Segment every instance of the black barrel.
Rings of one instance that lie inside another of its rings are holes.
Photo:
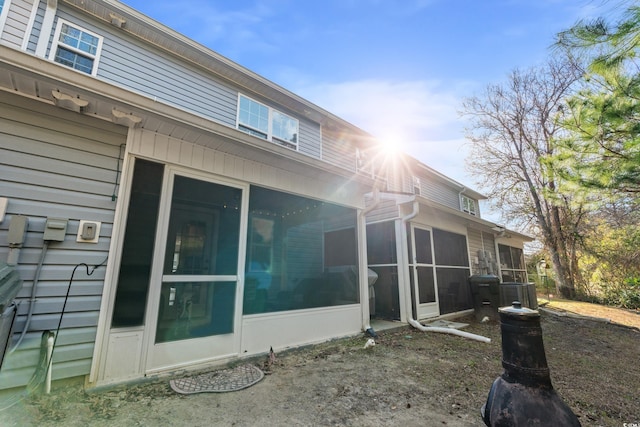
[[[520,302],[514,302],[512,307],[503,307],[499,309],[502,337],[502,358],[503,374],[494,381],[485,404],[480,411],[486,426],[529,426],[533,425],[546,426],[581,426],[576,416],[553,389],[544,349],[539,311],[521,307]]]

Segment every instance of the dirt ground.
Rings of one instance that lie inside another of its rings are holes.
[[[408,326],[380,332],[375,346],[365,349],[366,336],[360,336],[279,354],[263,380],[250,388],[230,393],[208,393],[185,396],[173,393],[167,380],[95,393],[86,393],[80,385],[54,388],[52,395],[31,397],[0,413],[0,426],[11,426],[285,426],[483,426],[480,411],[493,380],[502,373],[500,327],[498,322],[480,323],[469,317],[459,320],[470,324],[463,330],[491,338],[492,342],[488,344],[451,335],[419,331]],[[637,363],[640,350],[640,331],[636,328],[541,311],[544,343],[554,388],[580,419],[583,426],[622,426],[640,422],[640,370]],[[264,369],[265,359],[251,361]]]

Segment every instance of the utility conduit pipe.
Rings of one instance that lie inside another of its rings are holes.
[[[434,332],[451,334],[463,337],[482,342],[489,343],[491,342],[491,339],[486,337],[462,331],[454,328],[440,327],[428,327],[421,324],[413,319],[409,319],[410,325],[419,330],[427,332]]]
[[[55,334],[53,332],[49,332],[47,339],[47,356],[46,360],[47,364],[47,372],[45,386],[45,393],[49,395],[51,390],[52,374],[52,368],[53,366],[52,361],[53,349],[55,340],[54,339]]]
[[[27,333],[34,313],[36,301],[37,291],[39,280],[40,275],[43,267],[43,263],[48,249],[49,241],[45,239],[38,265],[35,272],[31,290],[30,304],[26,320],[19,338],[14,346],[10,351],[10,355],[19,347],[25,337]]]

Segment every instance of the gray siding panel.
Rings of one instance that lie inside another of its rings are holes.
[[[29,36],[29,41],[27,45],[27,52],[31,53],[35,53],[37,45],[38,40],[38,36],[41,32],[42,26],[44,20],[44,16],[46,8],[46,1],[40,1],[39,3],[37,12],[34,21],[32,32]]]
[[[484,274],[480,267],[480,263],[475,261],[478,261],[478,251],[483,249],[482,240],[480,231],[472,229],[468,229],[468,234],[467,232],[469,248],[472,266],[472,274]]]
[[[399,209],[395,201],[391,200],[386,200],[381,202],[374,210],[367,214],[367,223],[379,222],[391,219],[395,219],[399,218]]]
[[[322,159],[332,164],[340,166],[348,170],[355,172],[356,160],[356,151],[354,146],[350,143],[349,138],[340,132],[324,128],[322,130]]]
[[[60,9],[57,16],[103,36],[104,40],[98,67],[97,77],[159,101],[202,116],[222,124],[235,128],[237,111],[238,89],[216,80],[202,71],[179,62],[179,60],[148,46],[141,46],[122,36],[121,32],[115,31],[108,26],[96,25],[80,15]],[[322,150],[320,125],[298,117],[300,125],[299,152],[320,159]],[[287,112],[277,105],[268,103],[270,107]]]
[[[427,198],[454,209],[460,210],[459,194],[456,190],[428,177],[421,177],[421,187],[422,195]]]
[[[26,237],[17,266],[24,285],[17,297],[20,304],[16,321],[14,341],[25,325],[35,273],[44,250],[43,234],[47,217],[69,218],[64,242],[49,242],[40,273],[33,316],[26,336],[19,349],[7,358],[0,376],[0,389],[24,385],[33,373],[42,331],[56,329],[74,268],[82,262],[92,266],[103,264],[107,258],[116,203],[111,199],[115,186],[121,146],[126,140],[127,129],[105,122],[7,94],[0,99],[0,185],[2,196],[9,199],[7,214],[0,226],[0,259],[5,259],[9,253],[7,235],[12,216],[25,215],[29,219]],[[85,267],[81,266],[76,271],[63,317],[61,336],[70,337],[58,341],[55,355],[54,378],[83,375],[89,372],[104,281],[105,266],[96,269],[93,275],[88,276]],[[100,238],[98,244],[76,243],[80,219],[101,221]]]
[[[21,49],[26,30],[31,13],[32,3],[26,0],[13,0],[10,5],[9,12],[2,33],[1,42],[17,49]]]
[[[321,158],[322,152],[322,144],[320,134],[320,126],[319,124],[303,120],[299,120],[299,131],[300,135],[299,142],[299,151],[312,157]]]
[[[237,106],[237,90],[212,79],[202,72],[183,64],[150,46],[141,46],[134,43],[109,27],[95,24],[87,20],[84,16],[69,12],[61,8],[58,12],[58,17],[76,24],[104,37],[97,77],[157,100],[195,113],[230,126],[235,126]]]
[[[160,101],[203,116],[230,126],[235,126],[237,106],[237,91],[218,83],[195,71],[179,65],[167,57],[161,57],[160,54],[150,55],[148,51],[134,45],[116,44],[112,39],[105,39],[99,66],[98,77],[143,94]]]
[[[497,267],[495,262],[496,258],[495,249],[495,240],[492,234],[469,228],[468,233],[470,255],[472,263],[472,274],[497,274]]]

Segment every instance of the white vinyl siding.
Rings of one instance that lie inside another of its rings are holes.
[[[426,173],[424,174],[418,174],[414,175],[406,174],[403,180],[402,187],[399,191],[415,194],[415,179],[420,180],[420,196],[460,211],[460,205],[459,190],[446,184],[432,175]]]
[[[364,194],[368,192],[370,188],[353,181],[345,184],[345,191],[335,192],[335,181],[326,180],[316,173],[304,174],[311,169],[299,169],[300,174],[288,169],[280,168],[256,161],[247,159],[153,132],[138,130],[133,137],[129,149],[131,154],[138,155],[161,162],[172,163],[263,186],[319,200],[327,201],[341,205],[363,208]],[[360,195],[354,199],[351,195],[355,193]]]
[[[107,259],[116,203],[112,199],[116,180],[120,149],[126,138],[126,129],[109,123],[48,106],[44,106],[10,94],[4,94],[0,102],[0,186],[3,196],[9,199],[7,215],[0,225],[0,260],[7,257],[7,234],[12,215],[24,215],[29,218],[26,240],[18,261],[18,270],[24,283],[18,297],[20,304],[14,332],[20,333],[25,324],[33,278],[43,249],[43,233],[47,217],[68,218],[68,226],[64,242],[50,242],[40,276],[34,314],[27,334],[19,349],[6,359],[0,376],[0,389],[25,385],[33,373],[38,357],[42,330],[56,330],[73,269],[78,264],[98,265]],[[79,376],[89,373],[99,313],[105,270],[104,265],[89,277],[83,267],[76,272],[65,311],[59,340],[56,344],[53,373],[55,379]],[[81,219],[102,222],[99,240],[97,244],[77,243],[75,239]]]
[[[356,168],[356,151],[353,147],[348,138],[345,137],[344,133],[324,127],[322,130],[322,159],[332,164],[334,164],[355,172]]]
[[[0,14],[0,41],[4,44],[12,47],[18,49],[22,47],[31,13],[32,3],[26,0],[0,0],[1,9]]]

